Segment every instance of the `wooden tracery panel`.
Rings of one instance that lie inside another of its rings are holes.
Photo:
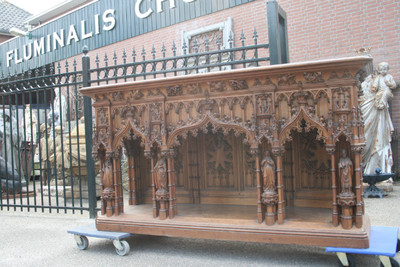
[[[249,146],[244,144],[242,136],[236,137],[232,132],[225,136],[220,130],[214,133],[210,130],[207,134],[200,133],[195,137],[191,135],[187,137],[179,148],[177,157],[183,161],[174,167],[177,173],[177,187],[179,198],[178,203],[213,204],[229,204],[254,205],[257,203],[255,191],[257,185],[255,171],[255,158],[251,155]]]
[[[294,178],[293,182],[294,200],[294,206],[307,207],[316,207],[331,208],[331,167],[331,160],[329,155],[326,150],[325,145],[322,141],[317,141],[316,136],[317,132],[313,130],[309,132],[293,132],[292,153],[292,158],[299,159],[293,162],[293,168]]]

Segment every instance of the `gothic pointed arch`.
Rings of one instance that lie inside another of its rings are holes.
[[[231,122],[227,122],[221,121],[215,118],[210,114],[206,114],[203,119],[195,123],[178,129],[171,133],[167,141],[167,146],[171,147],[179,145],[178,136],[186,136],[190,133],[196,136],[199,129],[206,133],[208,125],[212,125],[215,130],[221,129],[226,135],[229,131],[233,130],[236,136],[243,134],[245,135],[245,142],[253,143],[254,138],[254,134],[252,131],[237,123]]]
[[[347,131],[343,130],[342,130],[338,132],[337,132],[334,137],[333,140],[334,143],[339,142],[340,139],[342,138],[346,139],[344,140],[350,143],[353,143],[352,140],[353,139],[351,133]]]
[[[318,122],[311,118],[307,112],[302,108],[301,108],[297,115],[283,128],[279,135],[279,144],[282,145],[286,142],[292,140],[291,133],[292,130],[298,130],[303,129],[303,120],[306,124],[304,129],[308,132],[312,128],[316,128],[318,133],[317,137],[321,140],[328,144],[330,143],[330,137],[328,132],[322,124]]]
[[[134,136],[139,137],[141,138],[143,143],[146,143],[147,138],[146,137],[144,133],[138,129],[137,128],[131,121],[128,121],[122,130],[121,130],[116,134],[114,139],[112,143],[112,149],[114,150],[121,146],[122,142],[121,142],[124,137],[128,137],[131,133],[132,131],[133,135]]]

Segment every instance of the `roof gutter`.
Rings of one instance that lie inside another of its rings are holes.
[[[67,0],[48,10],[28,18],[25,23],[29,25],[34,25],[32,26],[40,25],[42,22],[47,21],[53,18],[61,15],[72,9],[81,5],[86,2],[88,1],[86,0]]]

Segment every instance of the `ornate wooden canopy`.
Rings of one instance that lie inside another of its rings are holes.
[[[123,212],[121,169],[121,148],[125,147],[128,153],[130,204],[137,204],[137,188],[138,178],[135,170],[135,153],[142,153],[150,162],[153,214],[161,219],[172,218],[178,213],[175,166],[178,162],[177,152],[186,139],[209,133],[236,136],[248,147],[250,157],[255,161],[254,172],[256,183],[254,195],[258,221],[272,224],[277,220],[280,224],[284,223],[289,191],[295,191],[294,186],[286,183],[286,155],[291,154],[291,162],[297,162],[298,170],[289,171],[295,180],[308,171],[323,170],[314,177],[321,177],[324,170],[330,180],[325,185],[331,192],[332,221],[335,226],[341,222],[344,228],[351,228],[354,221],[357,227],[362,227],[363,203],[362,194],[361,151],[364,146],[363,125],[358,102],[360,82],[366,74],[364,68],[373,59],[366,57],[355,57],[342,59],[278,65],[140,81],[83,88],[81,92],[93,99],[96,119],[96,129],[93,152],[100,161],[100,172],[102,184],[102,214],[117,215]],[[308,132],[316,144],[321,144],[325,151],[325,163],[314,167],[304,167],[302,156],[294,156],[294,146],[301,152],[300,141]],[[343,196],[337,168],[340,155],[339,149],[346,149],[354,166],[354,170],[351,174],[352,195]],[[265,150],[270,150],[276,166],[276,181],[271,194],[266,193],[261,170],[261,158]]]

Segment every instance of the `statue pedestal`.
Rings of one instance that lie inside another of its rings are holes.
[[[159,203],[160,206],[159,215],[160,220],[165,220],[168,216],[168,198],[169,194],[168,191],[167,191],[163,189],[159,189],[156,193],[156,199]]]
[[[353,224],[353,209],[356,203],[355,201],[355,197],[354,193],[350,192],[351,193],[342,193],[337,196],[338,200],[338,204],[341,206],[341,211],[340,220],[343,228],[346,229],[351,229]]]
[[[273,190],[265,190],[263,194],[262,195],[262,202],[266,207],[265,220],[267,225],[273,225],[275,222],[277,218],[276,210],[276,206],[278,202],[278,194]]]

